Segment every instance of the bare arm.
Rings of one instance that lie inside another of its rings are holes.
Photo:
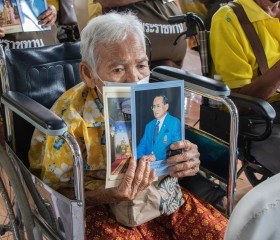
[[[271,69],[255,79],[249,84],[241,88],[237,89],[233,89],[233,91],[246,95],[252,96],[253,97],[257,97],[266,100],[272,96],[280,86],[280,64],[275,64]]]

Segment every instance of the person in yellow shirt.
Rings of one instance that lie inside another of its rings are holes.
[[[261,72],[254,53],[246,35],[242,28],[236,15],[231,7],[227,5],[221,7],[212,18],[210,33],[210,48],[214,66],[214,74],[220,75],[223,81],[235,92],[269,101],[276,112],[276,117],[274,120],[274,126],[271,135],[263,141],[252,141],[250,144],[250,152],[258,162],[273,173],[280,172],[280,164],[279,157],[280,151],[279,147],[280,139],[280,95],[278,92],[280,85],[280,1],[266,0],[235,0],[236,3],[241,5],[257,33],[267,59],[268,70]]]
[[[198,172],[200,160],[197,146],[186,140],[174,142],[169,148],[174,149],[184,149],[181,154],[168,158],[167,162],[174,165],[169,168],[171,174],[163,179],[174,179],[170,187],[176,194],[175,199],[169,201],[170,191],[161,198],[162,215],[136,227],[125,227],[118,223],[110,209],[111,204],[121,203],[135,199],[141,192],[149,187],[155,177],[155,170],[150,170],[150,163],[144,155],[137,163],[135,157],[130,157],[128,168],[119,186],[105,189],[106,157],[103,108],[103,86],[115,83],[142,83],[150,73],[146,51],[145,39],[143,26],[136,16],[130,13],[117,14],[113,12],[96,17],[91,20],[81,33],[81,49],[82,61],[80,65],[80,74],[83,81],[63,94],[51,109],[68,124],[68,132],[72,134],[79,143],[84,160],[85,176],[85,196],[87,205],[86,216],[86,239],[147,239],[146,236],[151,236],[151,238],[168,239],[175,235],[177,239],[223,239],[227,219],[210,205],[199,201],[187,191],[181,189],[177,181],[177,177],[192,176]],[[64,188],[73,186],[72,172],[73,166],[72,155],[66,143],[58,137],[42,135],[39,131],[35,131],[32,139],[29,157],[31,168],[42,169],[42,180],[59,191]],[[162,202],[166,203],[163,207]]]
[[[236,0],[236,2],[242,6],[257,32],[265,52],[270,70],[267,74],[259,76],[258,71],[258,67],[255,56],[244,32],[235,14],[231,8],[226,5],[220,8],[217,13],[213,16],[210,32],[210,48],[213,61],[215,74],[221,75],[223,81],[232,89],[243,94],[261,98],[266,100],[280,99],[278,94],[277,99],[274,95],[280,85],[280,71],[276,69],[276,64],[280,58],[280,12],[279,1],[274,2],[269,0]]]

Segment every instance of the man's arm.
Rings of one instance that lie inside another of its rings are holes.
[[[235,89],[232,90],[236,92],[254,97],[257,97],[266,100],[270,98],[276,91],[279,88],[280,84],[280,61],[278,65],[276,64],[266,72],[262,75],[256,78],[249,84],[241,88]]]
[[[146,151],[148,150],[146,150],[148,146],[147,145],[147,141],[148,141],[147,137],[147,133],[149,132],[147,128],[147,125],[146,125],[144,133],[140,141],[140,142],[137,147],[137,159],[138,159],[147,154]]]

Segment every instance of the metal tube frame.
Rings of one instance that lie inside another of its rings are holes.
[[[193,90],[185,87],[185,90],[189,91],[194,93],[214,100],[222,103],[226,106],[229,111],[231,118],[230,125],[230,129],[229,152],[229,171],[228,176],[227,197],[227,201],[226,216],[230,216],[234,206],[234,199],[236,188],[235,184],[237,179],[237,167],[238,155],[237,146],[238,132],[239,116],[238,111],[233,101],[229,98],[225,96],[215,96]]]

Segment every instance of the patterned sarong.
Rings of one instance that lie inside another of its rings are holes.
[[[196,199],[193,195],[186,191],[182,190],[186,201],[182,207],[169,216],[161,216],[137,227],[130,228],[122,226],[116,222],[109,212],[108,207],[104,205],[88,208],[86,212],[86,240],[105,240],[109,239],[126,240],[194,240],[192,239],[201,240],[221,240],[223,239],[228,219],[222,215],[213,207],[209,204]]]

